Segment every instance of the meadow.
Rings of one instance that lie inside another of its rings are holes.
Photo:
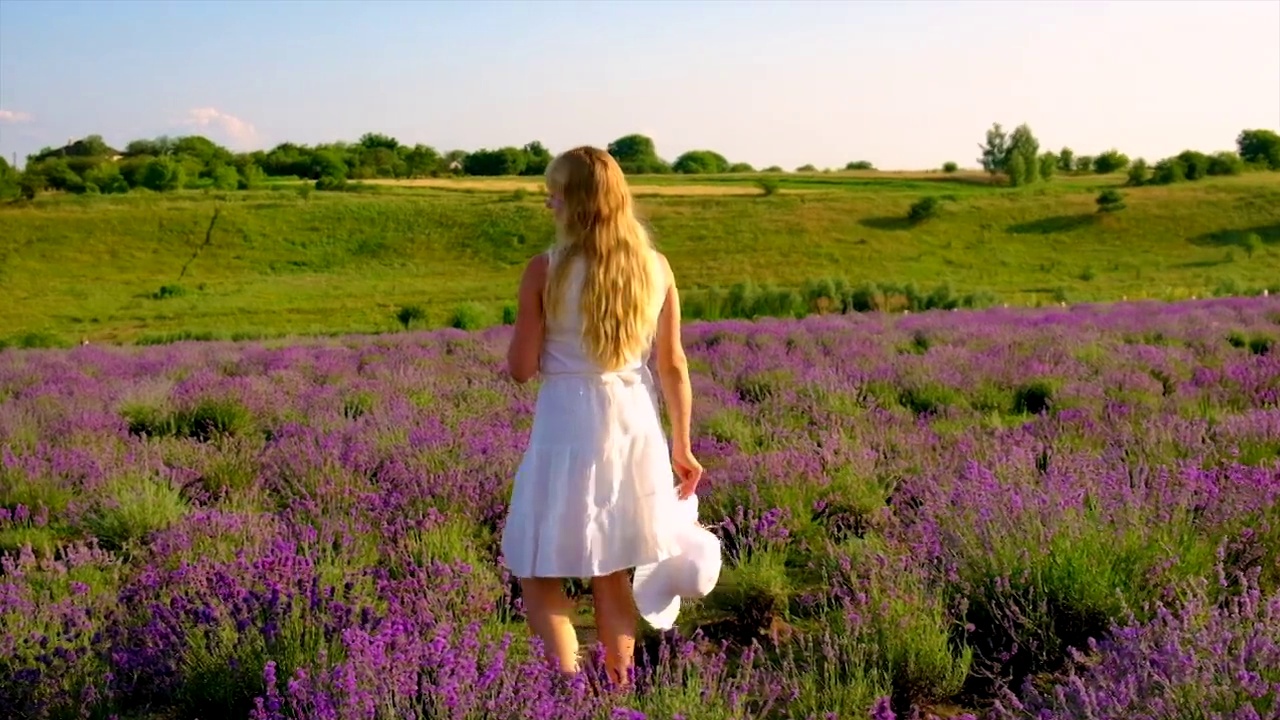
[[[415,331],[379,336],[4,351],[0,365],[0,704],[19,718],[593,718],[872,718],[983,717],[992,720],[1118,718],[1242,720],[1280,715],[1280,297],[898,313],[856,313],[691,323],[686,330],[695,396],[695,449],[708,470],[700,493],[704,521],[723,539],[725,568],[717,590],[683,610],[678,633],[645,635],[634,688],[610,688],[597,670],[559,683],[527,643],[517,590],[496,557],[509,486],[529,429],[536,386],[515,386],[501,373],[508,329]],[[302,217],[298,228],[356,208],[447,207],[398,196],[284,201],[292,214],[241,216]],[[92,206],[103,227],[136,227],[134,213],[198,217],[199,201]],[[1231,185],[1192,191],[1229,200],[1241,224],[1266,221]],[[69,234],[92,215],[76,205],[31,209],[66,221]],[[1009,207],[1010,221],[1029,222],[1038,204],[1065,200],[1029,198]],[[1183,202],[1166,204],[1165,228],[1199,217]],[[837,222],[837,200],[791,222]],[[789,262],[820,254],[810,235]],[[683,256],[687,276],[711,272]],[[206,265],[234,274],[229,257]],[[1130,228],[1130,242],[1158,238]],[[813,271],[780,263],[778,274]],[[784,196],[750,203],[803,203]],[[87,244],[115,234],[78,235]]]
[[[1145,298],[1167,300],[1280,291],[1280,172],[1252,172],[1169,184],[1126,187],[1124,174],[1063,176],[1025,187],[1005,187],[981,172],[851,172],[636,175],[632,180],[641,210],[677,270],[690,320],[837,312],[1050,304]],[[159,193],[136,187],[125,195],[49,193],[0,206],[0,346],[39,347],[94,342],[151,344],[183,339],[241,339],[417,330],[447,326],[473,330],[510,321],[518,276],[527,259],[550,243],[552,232],[538,177],[373,179],[345,185],[346,192],[316,191],[315,183],[277,179],[265,189],[241,191],[183,190]],[[1121,194],[1120,210],[1100,213],[1096,198],[1109,189]],[[934,213],[911,221],[910,208],[928,197],[937,201]]]

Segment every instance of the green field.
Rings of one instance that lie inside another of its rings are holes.
[[[427,316],[412,327],[447,324],[462,310],[468,325],[500,322],[526,260],[551,242],[552,224],[542,202],[537,177],[369,183],[352,192],[319,192],[302,183],[279,183],[267,190],[222,193],[193,191],[159,194],[137,191],[120,196],[50,194],[0,208],[0,342],[23,345],[93,342],[153,342],[182,337],[241,337],[391,331],[401,327],[395,316],[401,306],[419,305]],[[774,176],[779,190],[768,196],[757,187],[760,175],[634,177],[637,201],[690,298],[691,316],[713,315],[697,298],[744,281],[794,289],[826,279],[929,290],[946,283],[958,294],[979,293],[989,302],[1026,304],[1238,294],[1280,290],[1280,173],[1260,172],[1169,185],[1125,188],[1123,175],[1067,177],[1020,189],[994,186],[975,174],[869,172]],[[941,215],[919,224],[906,220],[910,205],[928,195],[942,199]],[[1107,187],[1121,190],[1126,208],[1117,212],[1099,213],[1094,198]],[[204,244],[216,208],[219,216]],[[799,302],[816,306],[811,293]]]

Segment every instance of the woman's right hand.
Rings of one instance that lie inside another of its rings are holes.
[[[672,455],[673,468],[679,481],[678,496],[682,501],[694,494],[703,472],[703,468],[693,454],[690,448],[686,446],[675,446]]]

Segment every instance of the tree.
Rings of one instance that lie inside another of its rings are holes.
[[[1178,161],[1182,164],[1185,169],[1185,179],[1193,181],[1201,179],[1209,175],[1209,167],[1211,163],[1209,156],[1202,152],[1190,150],[1185,150],[1177,156]]]
[[[1074,171],[1077,172],[1082,173],[1090,171],[1093,165],[1093,157],[1086,155],[1075,157],[1075,164]]]
[[[1058,157],[1053,152],[1049,151],[1042,154],[1039,158],[1039,170],[1040,178],[1046,181],[1055,175],[1058,165]]]
[[[404,155],[405,170],[409,178],[424,177],[435,174],[440,170],[441,158],[438,152],[432,147],[422,144],[417,144]]]
[[[1068,147],[1063,147],[1058,154],[1058,169],[1063,172],[1070,173],[1075,169],[1074,160],[1074,153],[1072,149]]]
[[[670,168],[658,157],[652,138],[639,134],[630,134],[617,139],[609,144],[607,150],[615,159],[626,174],[639,174],[667,172]]]
[[[857,161],[852,161],[846,164],[845,169],[847,171],[864,171],[875,170],[873,165],[870,161],[862,160]]]
[[[158,192],[171,191],[181,188],[184,184],[185,178],[182,166],[169,157],[159,157],[148,160],[143,168],[141,179],[141,185],[146,188]]]
[[[682,154],[673,164],[671,169],[675,172],[685,174],[713,174],[729,172],[730,163],[721,154],[708,150],[693,150]]]
[[[120,194],[127,193],[129,189],[129,184],[121,173],[120,168],[115,162],[105,161],[88,171],[84,177],[86,184],[94,186],[100,192],[106,194]]]
[[[1009,158],[1005,163],[1004,173],[1008,179],[1011,186],[1016,187],[1022,186],[1028,184],[1028,167],[1023,154],[1010,154]]]
[[[1231,176],[1241,174],[1245,168],[1245,161],[1237,153],[1230,151],[1220,151],[1209,157],[1208,174],[1212,176]]]
[[[367,132],[358,139],[358,145],[362,148],[367,150],[380,149],[395,151],[401,147],[399,141],[394,138],[384,134],[380,133]]]
[[[1237,144],[1239,156],[1248,163],[1265,167],[1271,170],[1280,170],[1280,135],[1271,130],[1261,129],[1249,129],[1241,132],[1237,139]]]
[[[1128,169],[1127,185],[1135,187],[1145,185],[1148,181],[1150,172],[1147,162],[1142,158],[1138,158],[1131,163]]]
[[[173,143],[171,151],[173,155],[195,159],[200,166],[206,166],[230,162],[234,155],[225,148],[202,136],[194,135],[180,138]]]
[[[1000,123],[996,123],[987,131],[986,144],[979,145],[983,152],[978,160],[985,171],[992,175],[1003,174],[1008,178],[1010,185],[1017,187],[1037,182],[1042,176],[1038,141],[1027,124],[1021,124],[1010,134],[1006,134]]]
[[[506,147],[495,150],[482,149],[468,155],[463,162],[463,169],[466,174],[476,176],[509,176],[520,175],[525,166],[526,158],[524,153],[520,149],[513,147]]]
[[[525,145],[522,150],[525,157],[525,163],[522,175],[539,176],[544,174],[553,157],[549,150],[538,141],[534,141]]]
[[[1178,157],[1173,158],[1166,158],[1157,162],[1152,171],[1152,176],[1149,182],[1153,184],[1162,185],[1183,181],[1187,179],[1187,169],[1185,165]]]
[[[20,196],[20,175],[17,170],[11,167],[7,160],[0,156],[0,201],[11,200]]]
[[[177,142],[168,136],[162,136],[149,140],[136,140],[130,143],[123,154],[127,157],[139,155],[161,156],[171,154]]]
[[[986,144],[979,145],[983,155],[977,160],[988,174],[994,175],[1005,172],[1008,159],[1008,137],[999,123],[995,123],[986,133]]]
[[[1016,187],[1035,183],[1041,179],[1039,153],[1039,144],[1028,125],[1024,123],[1018,126],[1008,138],[1007,153],[1009,158],[1007,162],[1012,163],[1016,157],[1019,168],[1019,173],[1008,172],[1010,184]]]
[[[240,178],[239,174],[235,168],[229,165],[220,165],[213,169],[211,175],[213,182],[213,187],[219,190],[235,190],[239,187]]]
[[[1093,168],[1095,173],[1100,174],[1109,174],[1123,170],[1129,165],[1129,159],[1127,156],[1115,149],[1110,149],[1103,153],[1093,159]]]

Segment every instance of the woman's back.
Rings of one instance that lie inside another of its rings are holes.
[[[581,293],[588,266],[585,258],[578,256],[566,261],[571,263],[556,314],[547,318],[540,371],[545,375],[568,374],[600,374],[606,372],[588,355],[583,340],[585,319],[580,306]],[[645,314],[645,327],[655,328],[667,290],[659,253],[648,250],[648,270],[652,279],[652,291]],[[627,359],[626,364],[614,371],[627,371],[639,369],[647,362],[652,343],[652,339],[644,350]]]

